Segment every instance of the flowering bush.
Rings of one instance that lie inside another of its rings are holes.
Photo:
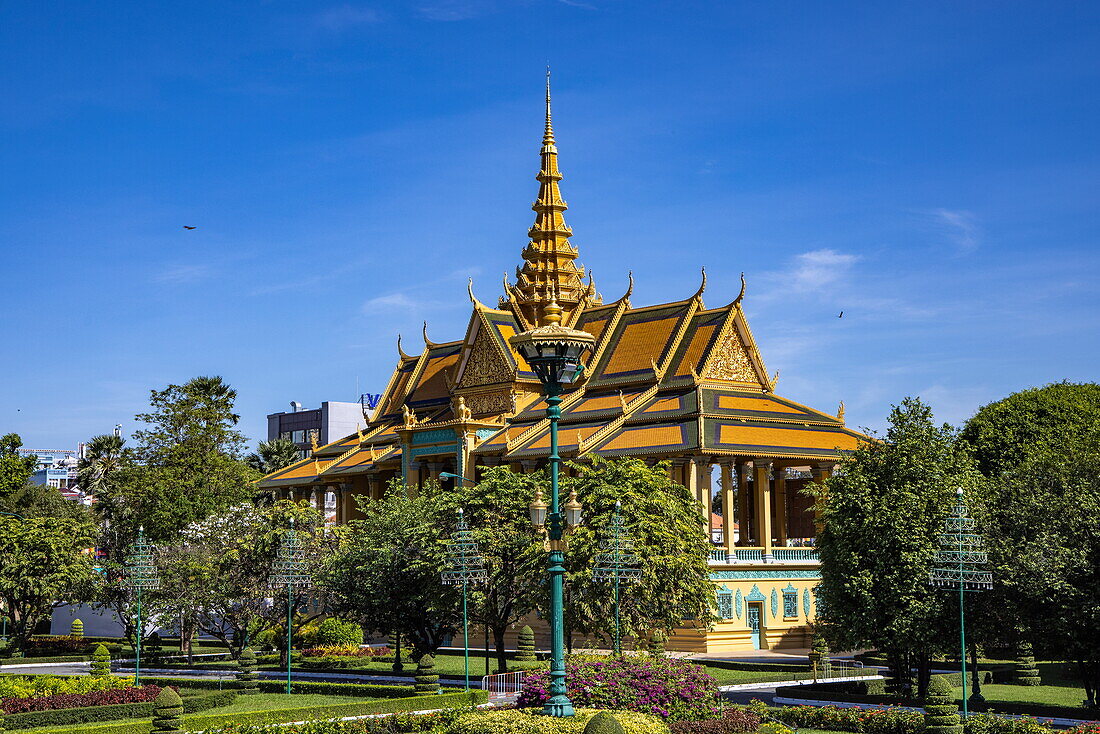
[[[761,717],[755,712],[745,708],[732,707],[726,709],[720,718],[695,721],[678,721],[671,724],[670,729],[673,734],[750,734],[757,731],[761,726]]]
[[[126,680],[109,676],[105,677],[79,676],[69,677],[42,675],[33,676],[0,676],[0,699],[33,698],[65,694],[83,694],[101,691],[117,690],[129,687],[130,683]]]
[[[322,645],[301,650],[301,655],[306,658],[331,657],[344,657],[373,658],[393,655],[392,650],[388,647],[360,647],[356,645]]]
[[[699,665],[678,659],[611,657],[600,659],[569,660],[566,665],[569,696],[574,705],[602,709],[635,711],[656,715],[671,721],[715,718],[718,714],[716,681]],[[549,673],[540,671],[527,675],[517,703],[519,707],[540,707],[549,697]]]
[[[77,708],[92,706],[147,702],[154,700],[161,690],[159,686],[147,685],[139,688],[133,687],[84,693],[59,694],[35,697],[14,698],[8,697],[0,698],[0,709],[7,714],[17,714],[32,711]]]
[[[847,708],[832,706],[796,706],[787,708],[782,708],[772,713],[772,717],[796,728],[815,728],[854,732],[861,734],[923,734],[925,727],[923,714],[898,708],[873,709]]]
[[[1095,721],[1077,726],[1067,730],[1066,734],[1100,734],[1100,721]]]

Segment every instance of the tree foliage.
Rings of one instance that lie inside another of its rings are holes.
[[[655,630],[670,632],[688,620],[703,630],[713,622],[714,586],[710,580],[707,556],[709,545],[699,505],[688,490],[670,480],[666,465],[649,466],[637,459],[607,460],[596,457],[591,463],[571,464],[576,474],[563,480],[564,492],[575,491],[585,507],[584,522],[570,534],[566,563],[566,630],[609,640],[614,624],[612,585],[605,581],[595,581],[592,574],[601,541],[613,517],[616,501],[621,502],[621,515],[640,561],[641,580],[621,585],[620,605],[623,633],[646,637]],[[542,612],[547,615],[546,594],[540,594]]]
[[[104,434],[92,437],[85,445],[85,451],[78,463],[78,483],[83,491],[94,497],[105,489],[114,475],[123,467],[125,459],[125,439],[114,434]]]
[[[359,498],[359,504],[365,518],[351,521],[343,530],[339,547],[322,572],[320,583],[332,593],[335,611],[360,619],[367,628],[378,632],[402,634],[411,641],[417,658],[436,652],[446,637],[456,632],[460,601],[455,587],[442,584],[445,549],[439,538],[437,503],[431,495],[423,493],[412,499],[401,482],[393,482],[382,499]]]
[[[21,649],[39,623],[49,618],[53,608],[59,604],[88,598],[99,578],[86,551],[94,542],[88,522],[64,518],[29,518],[22,520],[0,515],[0,596],[11,620],[9,631],[16,649]]]
[[[18,449],[23,445],[19,434],[10,433],[0,437],[0,507],[6,506],[9,496],[24,487],[37,467],[37,457],[31,455],[23,456],[18,453]]]
[[[287,467],[301,460],[301,454],[296,444],[288,438],[278,437],[269,441],[263,441],[258,444],[257,451],[250,454],[247,459],[248,465],[263,476]]]
[[[890,411],[890,426],[883,440],[864,441],[823,487],[814,488],[825,525],[817,539],[823,577],[817,589],[819,627],[835,649],[874,647],[886,651],[895,671],[909,671],[914,665],[920,668],[921,693],[926,686],[929,656],[945,648],[946,612],[944,594],[928,585],[941,527],[957,487],[971,488],[977,480],[967,457],[958,450],[951,427],[934,425],[931,410],[917,399],[908,398]],[[908,672],[902,672],[897,683],[908,688]]]

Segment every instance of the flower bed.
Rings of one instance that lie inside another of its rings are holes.
[[[140,687],[132,687],[97,691],[88,693],[68,693],[20,698],[10,697],[0,698],[0,709],[6,714],[17,714],[33,711],[76,708],[92,706],[146,702],[154,700],[162,689],[155,685],[147,685]]]
[[[328,645],[308,648],[299,652],[303,658],[374,658],[392,656],[393,652],[389,647],[362,647],[354,645]]]
[[[771,710],[770,714],[775,718],[797,728],[809,728],[851,732],[858,734],[923,734],[925,730],[924,714],[896,708],[876,709],[844,708],[832,706],[795,706]],[[1007,718],[987,713],[971,713],[964,723],[964,734],[1052,734],[1056,731],[1074,734],[1100,734],[1100,723],[1094,722],[1066,730],[1055,730],[1047,722],[1031,717]],[[761,710],[766,710],[760,702],[755,702]]]
[[[718,715],[718,691],[716,681],[697,664],[675,659],[613,657],[605,660],[585,659],[567,662],[568,695],[575,706],[603,709],[636,711],[656,715],[669,721],[711,719]],[[549,674],[541,671],[527,675],[517,706],[522,707],[540,707],[549,697]]]

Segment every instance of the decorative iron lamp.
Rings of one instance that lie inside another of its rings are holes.
[[[567,500],[563,507],[567,531],[573,529],[581,524],[583,517],[583,509],[575,490],[571,490]]]
[[[549,542],[548,573],[550,588],[550,621],[551,642],[550,698],[543,707],[543,714],[559,717],[573,716],[574,711],[566,692],[566,676],[564,660],[563,583],[565,570],[563,537],[567,524],[571,526],[581,521],[581,507],[574,493],[563,508],[559,506],[559,482],[558,427],[562,387],[577,380],[584,370],[582,356],[594,346],[594,337],[589,333],[561,326],[562,310],[554,298],[543,308],[542,323],[536,328],[513,336],[509,342],[529,364],[543,385],[547,407],[546,413],[550,426],[550,452],[551,492],[549,512],[539,492],[529,508],[532,522],[537,528],[547,527]]]

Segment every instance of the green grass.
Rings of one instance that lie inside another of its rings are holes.
[[[1076,688],[1064,685],[1021,686],[1006,684],[983,684],[980,691],[988,703],[994,705],[998,702],[1011,703],[1030,703],[1056,706],[1079,707],[1085,698],[1084,688]],[[956,698],[961,702],[962,688],[955,688]]]
[[[718,667],[703,665],[707,673],[714,677],[720,685],[732,685],[750,683],[780,682],[798,680],[813,680],[813,675],[811,671],[764,671],[734,670]],[[837,675],[856,675],[855,671],[839,670]],[[866,675],[872,675],[877,671],[869,670]]]

